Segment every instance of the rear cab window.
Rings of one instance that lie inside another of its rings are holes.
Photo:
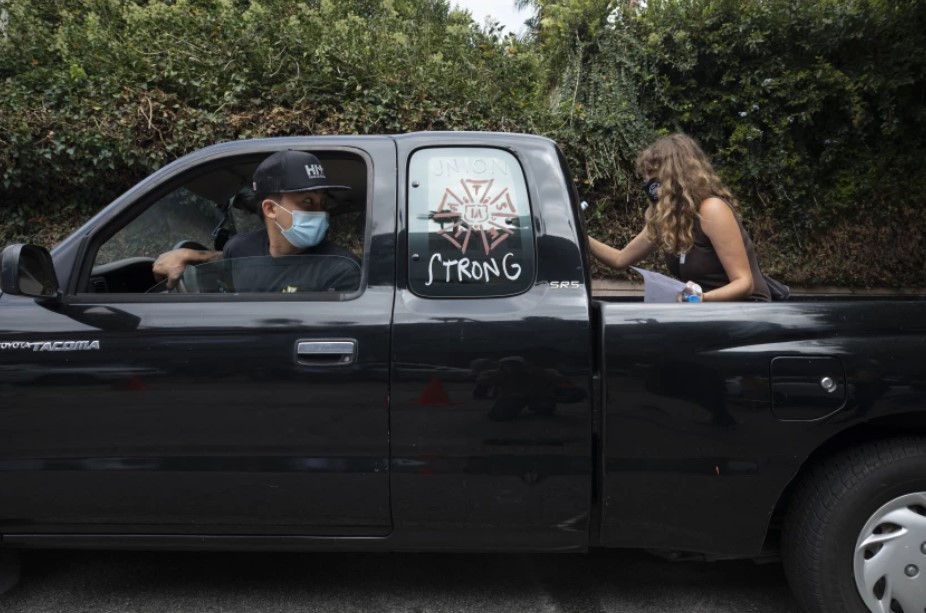
[[[410,157],[408,179],[408,265],[410,289],[417,295],[428,298],[493,297],[515,295],[528,290],[533,284],[535,273],[535,253],[531,211],[523,170],[517,158],[508,151],[494,148],[444,147],[418,150]]]

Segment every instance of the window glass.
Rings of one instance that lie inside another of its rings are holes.
[[[250,188],[252,174],[264,157],[255,154],[230,159],[220,166],[210,162],[208,169],[193,169],[182,183],[156,200],[104,240],[96,252],[84,291],[94,293],[166,293],[166,284],[154,278],[153,265],[158,257],[179,247],[212,251],[211,264],[186,266],[185,291],[200,293],[287,293],[354,292],[360,288],[360,263],[363,257],[367,203],[367,165],[360,156],[338,151],[329,156],[319,155],[332,184],[349,186],[347,190],[331,191],[328,196],[329,229],[320,245],[298,256],[275,258],[269,256],[268,229],[260,213],[260,205]],[[239,246],[226,262],[224,247],[233,242]]]
[[[95,264],[102,265],[132,257],[142,257],[155,258],[181,241],[190,240],[210,248],[213,244],[212,232],[221,221],[222,215],[216,203],[201,197],[182,187],[171,192],[156,202],[105,243],[98,252]]]
[[[512,295],[525,291],[533,284],[535,261],[531,216],[525,181],[519,162],[513,155],[503,150],[486,148],[433,148],[416,151],[410,160],[408,194],[409,285],[414,293],[427,297],[482,297]]]
[[[243,211],[233,206],[230,210],[233,218],[233,225],[238,233],[250,232],[264,229],[264,224],[260,217],[256,214],[251,212]]]
[[[195,266],[188,266],[184,272],[181,290],[190,293],[287,293],[340,292],[355,291],[360,287],[361,271],[359,264],[349,257],[336,255],[298,255],[278,257],[267,256],[234,258]]]

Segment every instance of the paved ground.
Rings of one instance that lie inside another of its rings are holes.
[[[756,565],[750,562],[686,563],[667,562],[638,551],[601,551],[588,554],[563,555],[335,554],[253,554],[24,551],[21,584],[0,598],[0,611],[7,613],[236,613],[343,612],[458,613],[482,612],[531,613],[789,613],[797,610],[778,564]]]

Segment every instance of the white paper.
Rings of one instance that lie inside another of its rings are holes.
[[[676,302],[677,295],[686,287],[685,283],[657,272],[635,267],[629,267],[644,277],[644,302],[659,302],[663,303],[672,302]]]

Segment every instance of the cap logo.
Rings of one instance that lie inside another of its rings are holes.
[[[305,165],[304,167],[309,178],[313,179],[320,178],[325,178],[324,169],[320,164],[314,164],[312,165]]]

